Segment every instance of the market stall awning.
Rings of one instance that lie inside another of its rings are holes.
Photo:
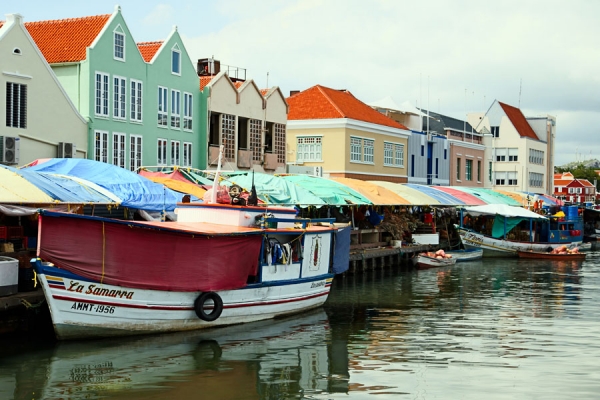
[[[386,188],[397,194],[408,201],[412,205],[439,205],[441,204],[439,200],[425,193],[414,188],[412,188],[404,184],[395,183],[383,181],[368,181],[375,184]]]
[[[138,174],[156,183],[162,184],[175,191],[180,193],[193,195],[199,199],[202,199],[207,190],[185,178],[178,170],[168,173],[150,171],[141,169]]]
[[[526,195],[531,197],[533,202],[534,201],[542,200],[543,204],[547,206],[561,206],[565,203],[563,201],[550,195],[536,193],[530,192],[522,192]]]
[[[330,178],[333,180],[351,188],[366,197],[375,205],[406,205],[411,203],[406,199],[384,187],[371,182],[348,178]]]
[[[451,195],[459,199],[465,203],[463,204],[470,205],[483,205],[488,204],[478,197],[472,194],[462,191],[456,189],[451,187],[443,186],[435,186],[434,189],[442,191]]]
[[[173,211],[177,203],[182,200],[183,195],[172,190],[160,184],[155,183],[135,173],[113,165],[86,159],[70,158],[55,158],[29,164],[25,170],[29,170],[78,177],[94,183],[113,193],[122,200],[122,206],[151,211]]]
[[[277,176],[300,187],[307,190],[324,201],[327,205],[346,205],[350,204],[361,205],[368,205],[373,203],[370,200],[358,192],[347,186],[332,180],[309,175],[304,175],[282,174]]]
[[[266,204],[273,205],[285,205],[290,206],[297,205],[306,206],[310,205],[321,206],[327,204],[324,200],[302,187],[281,178],[282,177],[261,173],[244,171],[243,173],[237,173],[227,177],[223,176],[220,185],[226,185],[237,184],[247,191],[251,191],[253,180],[256,189],[257,197]]]
[[[14,168],[4,166],[0,166],[0,203],[19,204],[45,204],[56,203],[57,201],[16,172]]]
[[[452,188],[469,193],[476,196],[482,200],[487,204],[503,204],[515,206],[521,206],[521,203],[510,197],[496,192],[490,189],[455,186],[452,186]]]
[[[456,205],[463,205],[466,203],[458,198],[448,193],[434,189],[433,187],[424,185],[416,184],[404,184],[409,187],[413,188],[422,192],[436,199],[443,205],[453,206]]]

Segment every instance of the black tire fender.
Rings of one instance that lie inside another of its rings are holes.
[[[213,292],[205,292],[200,294],[194,303],[194,310],[197,316],[201,319],[205,321],[210,322],[214,321],[219,318],[222,312],[223,308],[223,302],[221,298],[217,293]],[[205,309],[205,305],[207,301],[213,301],[213,306],[212,311],[207,313]]]

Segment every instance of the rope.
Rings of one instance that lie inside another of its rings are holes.
[[[44,304],[45,300],[45,299],[36,304],[32,304],[28,301],[24,299],[21,299],[20,301],[25,307],[29,309],[33,309],[38,308]]]

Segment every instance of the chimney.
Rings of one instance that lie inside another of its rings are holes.
[[[300,91],[300,90],[291,90],[290,93],[290,97],[295,95],[301,92]]]

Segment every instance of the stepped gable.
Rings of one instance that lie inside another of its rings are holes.
[[[501,102],[498,102],[521,137],[528,137],[536,140],[540,140],[522,113],[520,109],[506,104]]]
[[[153,41],[149,42],[141,42],[136,44],[145,62],[149,63],[153,58],[164,42],[162,41]]]
[[[289,109],[288,120],[334,119],[346,118],[390,127],[400,129],[408,130],[408,128],[394,120],[375,110],[355,97],[348,90],[338,90],[325,87],[320,85],[316,85],[302,92],[292,95],[286,99],[289,105]]]
[[[48,63],[78,62],[86,59],[86,49],[91,46],[102,30],[111,16],[111,14],[106,14],[94,16],[56,20],[51,20],[25,23],[25,26]]]

